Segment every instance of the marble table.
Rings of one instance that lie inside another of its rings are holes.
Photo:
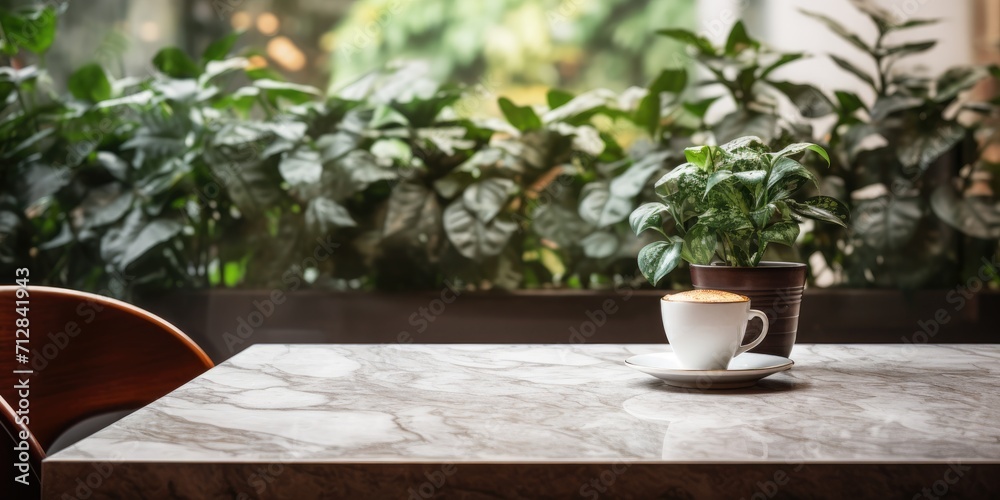
[[[735,498],[836,497],[935,498],[945,496],[997,498],[1000,491],[1000,345],[797,345],[792,353],[796,366],[747,389],[707,392],[674,388],[622,365],[629,355],[667,350],[666,345],[409,345],[255,345],[155,402],[43,461],[43,486],[45,498],[541,498]]]

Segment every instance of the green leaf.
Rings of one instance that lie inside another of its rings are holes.
[[[912,28],[925,26],[938,23],[940,21],[936,19],[910,19],[900,24],[890,25],[889,28],[891,30],[903,30]]]
[[[0,39],[0,51],[11,56],[16,55],[19,49],[23,48],[38,55],[45,54],[55,39],[57,19],[57,13],[53,7],[36,8],[17,12],[9,12],[0,8],[0,24],[2,28],[3,35]]]
[[[201,70],[185,53],[178,48],[174,47],[168,47],[160,50],[155,56],[153,60],[153,65],[162,73],[173,78],[193,78],[199,75]]]
[[[317,234],[326,234],[337,228],[348,227],[353,227],[357,225],[347,209],[347,208],[328,198],[323,196],[319,196],[310,200],[305,213],[305,220],[307,225]]]
[[[774,71],[781,67],[804,57],[805,53],[789,53],[780,55],[779,59],[765,68],[758,78],[762,80],[769,76]]]
[[[807,218],[834,223],[846,228],[850,218],[850,212],[846,205],[834,198],[826,196],[817,196],[805,200],[804,203],[788,202],[789,206],[793,212]]]
[[[951,226],[968,235],[985,240],[995,240],[1000,239],[1000,204],[996,203],[988,198],[980,197],[960,198],[953,188],[948,185],[938,186],[933,193],[930,200],[931,208],[937,216]]]
[[[668,69],[661,72],[650,85],[647,93],[640,102],[636,109],[634,117],[635,122],[646,129],[649,134],[654,135],[661,119],[661,93],[666,92],[676,94],[682,93],[687,83],[687,72],[683,69]]]
[[[929,50],[935,46],[937,42],[932,40],[930,41],[917,42],[885,47],[882,50],[883,57],[904,57]]]
[[[534,233],[543,238],[555,243],[561,247],[571,247],[577,245],[583,237],[592,232],[593,227],[581,219],[575,211],[556,203],[548,203],[538,206],[531,214],[531,228]]]
[[[629,216],[629,223],[632,230],[637,236],[649,229],[653,229],[662,233],[663,213],[668,212],[669,208],[665,204],[657,202],[650,202],[642,205],[635,209]]]
[[[714,257],[717,244],[717,238],[716,233],[705,225],[700,223],[694,225],[687,233],[684,237],[684,241],[682,249],[682,258],[690,263],[695,264],[707,265],[711,263]]]
[[[552,88],[548,91],[546,96],[549,109],[556,109],[569,102],[574,98],[573,94],[566,91]]]
[[[742,21],[737,21],[733,26],[728,36],[725,48],[725,53],[729,56],[737,56],[745,50],[751,48],[759,48],[759,43],[748,36]]]
[[[584,253],[587,257],[600,259],[609,257],[615,254],[619,246],[619,240],[613,232],[607,230],[603,230],[590,234],[581,240],[580,244],[583,249]]]
[[[819,90],[814,86],[806,84],[798,84],[787,82],[769,82],[776,88],[788,97],[791,102],[798,108],[802,116],[808,118],[818,118],[829,114],[834,111],[833,106],[829,99]]]
[[[834,93],[840,107],[840,113],[844,116],[848,116],[860,109],[863,109],[867,110],[867,107],[857,94],[845,91],[835,91]]]
[[[940,76],[937,81],[937,92],[934,98],[935,102],[944,103],[953,100],[961,93],[970,89],[987,76],[987,71],[981,67],[959,67],[950,69]]]
[[[803,14],[819,21],[825,25],[833,32],[859,49],[867,53],[871,53],[871,48],[855,34],[851,32],[838,22],[827,16],[809,11],[801,10]]]
[[[386,237],[399,232],[411,230],[422,232],[426,235],[435,233],[441,214],[441,209],[434,192],[423,185],[412,181],[406,181],[396,184],[390,196],[385,221],[383,225],[382,236]]]
[[[678,238],[667,241],[657,241],[649,244],[642,248],[638,255],[638,266],[646,279],[655,286],[668,274],[676,268],[680,261],[680,257],[683,245],[683,241]]]
[[[581,195],[581,200],[579,206],[579,214],[581,218],[598,228],[602,228],[626,219],[632,211],[632,203],[630,199],[614,196],[605,183],[597,182],[586,185]]]
[[[698,218],[698,224],[702,224],[714,230],[726,233],[734,232],[745,229],[749,229],[753,227],[751,221],[742,213],[737,210],[715,208],[711,208]]]
[[[467,209],[474,214],[481,221],[485,223],[490,222],[502,209],[508,200],[510,191],[515,187],[515,183],[510,179],[500,178],[491,178],[469,185],[463,193],[463,201]]]
[[[855,221],[855,232],[860,235],[865,244],[877,250],[897,250],[906,248],[917,232],[917,228],[923,216],[920,200],[916,198],[900,198],[892,196],[859,202],[856,208],[859,215]]]
[[[663,29],[656,32],[659,35],[667,37],[678,41],[696,49],[699,54],[705,56],[713,57],[717,55],[716,49],[714,48],[709,40],[690,31],[682,29]]]
[[[759,233],[759,237],[762,242],[773,243],[777,243],[793,247],[800,231],[799,225],[794,222],[778,222],[771,226],[764,229]]]
[[[830,57],[833,61],[836,64],[843,69],[851,73],[866,83],[874,89],[879,90],[872,76],[857,67],[852,63],[840,57],[831,54]]]
[[[310,101],[323,94],[320,90],[311,86],[297,84],[270,79],[258,79],[253,81],[253,86],[260,89],[273,101],[282,98],[294,103],[299,104]]]
[[[231,50],[236,41],[242,34],[242,32],[233,32],[211,43],[204,51],[201,58],[202,64],[205,65],[211,61],[217,61],[225,59]]]
[[[808,150],[816,153],[824,159],[829,166],[830,162],[830,158],[825,149],[813,143],[796,143],[787,146],[778,152],[773,154],[773,158],[780,158],[793,156]]]
[[[723,117],[720,121],[713,126],[712,130],[719,142],[728,142],[743,136],[755,136],[762,142],[767,143],[775,137],[777,130],[777,117],[769,113],[761,113],[744,109],[740,109]]]
[[[611,195],[621,198],[631,198],[639,194],[648,181],[651,175],[657,171],[662,167],[663,163],[670,155],[668,151],[648,154],[632,164],[627,170],[612,180],[609,185]]]
[[[505,97],[501,97],[498,101],[499,106],[505,117],[509,123],[522,132],[539,129],[542,128],[542,123],[538,116],[530,106],[518,106]]]
[[[706,188],[704,192],[703,197],[707,197],[712,188],[728,179],[733,176],[733,172],[730,170],[720,170],[713,173],[708,179],[706,184]]]
[[[474,213],[467,208],[461,200],[455,200],[445,210],[443,216],[443,225],[448,238],[458,252],[465,257],[477,261],[501,254],[511,237],[518,229],[518,223],[503,217],[497,217],[488,223],[484,223],[476,217]]]
[[[83,66],[76,70],[69,78],[67,84],[68,88],[74,97],[94,103],[111,98],[112,89],[104,69],[98,64],[92,63]]]
[[[283,178],[292,186],[308,185],[318,183],[322,175],[323,167],[319,157],[319,153],[315,151],[303,149],[299,149],[283,155],[279,165],[279,170]]]
[[[714,159],[720,155],[719,148],[715,146],[702,145],[685,148],[684,152],[686,160],[700,169],[704,171],[710,171],[714,170]]]
[[[897,148],[897,156],[903,165],[911,168],[916,167],[923,171],[930,167],[932,163],[958,145],[966,137],[966,129],[957,123],[946,123],[934,129],[927,130],[919,129],[911,130],[900,139]]]
[[[128,266],[160,245],[168,241],[182,231],[182,225],[176,221],[168,219],[156,219],[149,222],[140,207],[134,207],[121,223],[105,232],[101,239],[100,250],[101,258],[119,270],[125,270]]]
[[[693,115],[700,119],[704,118],[711,105],[719,99],[719,97],[710,97],[699,101],[689,102],[685,102],[682,104],[683,108]]]
[[[733,176],[737,178],[740,182],[754,193],[756,193],[758,188],[763,185],[767,177],[767,170],[750,170],[748,171],[743,171],[734,173]]]
[[[818,180],[813,173],[798,162],[789,158],[783,157],[779,157],[775,162],[768,176],[766,187],[767,191],[772,194],[771,199],[778,199],[784,197],[779,195],[773,190],[777,186],[785,196],[792,194],[800,188],[807,182],[812,181],[815,186],[819,188]]]

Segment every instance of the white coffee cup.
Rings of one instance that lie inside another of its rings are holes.
[[[725,370],[733,358],[759,345],[768,332],[768,318],[762,311],[750,308],[750,299],[745,296],[717,290],[692,290],[664,296],[661,302],[661,313],[666,336],[682,368],[694,370]],[[754,341],[746,345],[742,345],[748,321],[755,317],[761,318],[763,325],[762,332]]]

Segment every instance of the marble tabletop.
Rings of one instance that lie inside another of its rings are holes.
[[[542,492],[642,494],[675,490],[691,493],[743,492],[747,498],[775,483],[787,494],[840,477],[863,485],[871,469],[882,476],[871,487],[932,487],[950,469],[971,492],[994,492],[1000,455],[1000,345],[796,345],[792,354],[796,366],[743,390],[703,391],[674,388],[622,364],[630,355],[669,350],[667,345],[401,345],[255,345],[146,407],[45,460],[43,489],[57,498],[107,463],[113,469],[94,492],[144,491],[152,497],[171,496],[192,481],[221,497],[275,497],[311,491],[368,492],[398,487],[398,497],[424,497],[430,483],[436,495],[474,497],[500,476],[516,474],[522,489],[496,484],[511,496]],[[720,470],[730,470],[729,481],[715,480]],[[780,484],[776,474],[800,479]],[[671,480],[663,465],[680,474]],[[264,472],[278,470],[270,482]]]

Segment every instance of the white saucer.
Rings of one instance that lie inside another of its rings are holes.
[[[732,359],[727,370],[690,370],[681,368],[673,352],[664,352],[632,356],[625,361],[626,366],[661,379],[667,384],[676,387],[706,390],[711,389],[729,389],[749,387],[767,376],[790,369],[794,362],[788,358],[772,355],[753,353],[745,353]]]

